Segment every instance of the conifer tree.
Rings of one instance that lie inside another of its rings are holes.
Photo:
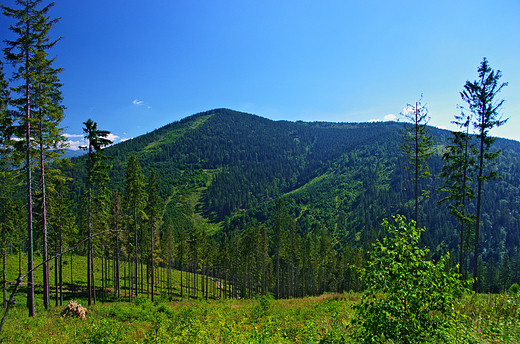
[[[18,36],[14,41],[6,40],[7,47],[3,51],[8,62],[19,66],[13,74],[12,81],[22,81],[11,89],[20,97],[16,99],[11,99],[11,104],[17,109],[16,124],[19,129],[17,136],[21,139],[17,144],[19,150],[25,154],[25,163],[23,167],[26,173],[27,199],[28,261],[28,294],[27,303],[30,317],[35,316],[34,299],[33,256],[33,218],[32,177],[33,141],[35,125],[37,118],[38,109],[45,104],[51,104],[56,105],[57,98],[47,98],[49,92],[53,93],[56,85],[51,83],[44,91],[45,97],[37,91],[42,91],[42,83],[48,77],[50,60],[46,58],[46,51],[54,46],[58,40],[51,41],[48,35],[49,31],[58,19],[50,20],[46,15],[55,3],[51,3],[38,10],[41,0],[16,0],[16,4],[20,6],[20,10],[1,5],[4,15],[18,21],[8,28]],[[44,277],[44,283],[48,288],[48,278],[46,283]]]
[[[54,228],[55,254],[55,270],[56,300],[56,306],[63,304],[63,252],[67,246],[67,242],[74,242],[77,232],[75,215],[72,212],[72,204],[70,200],[70,193],[68,185],[69,179],[64,177],[61,173],[55,173],[50,181],[49,186],[49,205],[48,222],[50,227]],[[68,159],[63,159],[57,171],[69,163]]]
[[[109,158],[104,155],[103,149],[113,142],[107,138],[110,132],[105,130],[99,130],[96,123],[89,118],[84,124],[83,132],[88,143],[88,145],[80,148],[87,150],[87,163],[86,167],[87,171],[86,185],[87,189],[87,228],[88,232],[87,265],[87,277],[88,305],[92,305],[93,287],[93,266],[92,243],[92,234],[93,220],[92,216],[93,210],[93,201],[99,200],[103,200],[105,192],[105,186],[109,179],[108,172],[111,167],[108,163]],[[101,196],[101,198],[95,196]]]
[[[280,285],[281,279],[280,275],[281,263],[281,255],[283,254],[284,246],[284,240],[286,235],[286,231],[294,224],[292,220],[289,216],[284,202],[282,198],[278,198],[272,217],[272,223],[274,235],[274,244],[276,264],[276,298],[281,297],[280,290]]]
[[[150,245],[151,250],[150,254],[151,274],[151,300],[154,301],[154,290],[155,280],[154,267],[155,263],[154,261],[156,243],[158,236],[156,232],[161,224],[160,211],[160,199],[158,185],[159,182],[156,173],[152,168],[146,187],[146,191],[148,203],[146,209],[146,213],[149,220],[150,232]]]
[[[144,209],[146,205],[146,195],[144,191],[145,184],[144,177],[141,170],[141,166],[136,156],[132,155],[129,159],[126,171],[125,201],[130,226],[133,226],[134,263],[135,296],[138,296],[138,246],[139,240],[138,235],[141,228],[141,220],[144,214]]]
[[[500,290],[500,292],[506,292],[511,284],[511,271],[510,260],[508,254],[506,254],[502,257],[502,261],[500,265],[500,269],[498,275],[498,279]]]
[[[475,216],[467,211],[466,201],[475,198],[475,194],[471,186],[475,169],[475,155],[477,151],[475,147],[471,142],[471,136],[469,133],[470,122],[471,116],[456,116],[456,121],[451,122],[458,125],[461,129],[465,129],[465,132],[452,132],[452,137],[448,139],[450,144],[446,146],[446,150],[442,158],[446,163],[442,168],[440,176],[444,180],[444,184],[439,190],[449,194],[439,201],[440,204],[447,202],[451,203],[449,206],[450,212],[457,220],[460,224],[459,276],[463,279],[464,253],[464,249],[469,249],[470,233],[469,228],[474,221]]]
[[[467,81],[462,92],[460,93],[462,100],[468,104],[468,109],[473,116],[473,127],[477,133],[476,136],[479,143],[477,165],[477,202],[475,228],[474,257],[473,277],[474,279],[474,290],[478,292],[478,265],[481,203],[482,197],[482,183],[491,179],[498,178],[497,171],[491,171],[483,173],[487,163],[499,156],[500,150],[493,152],[490,151],[491,145],[495,142],[496,138],[489,136],[489,132],[492,128],[501,126],[506,123],[507,119],[503,119],[499,112],[504,100],[495,100],[495,96],[509,83],[498,83],[502,75],[500,70],[495,72],[490,66],[488,61],[485,57],[478,68],[478,79],[472,82]]]
[[[3,65],[0,61],[0,243],[2,251],[3,262],[2,277],[3,301],[3,308],[7,307],[6,265],[7,253],[7,242],[10,236],[14,234],[13,225],[15,214],[13,195],[15,190],[15,181],[16,175],[12,167],[13,162],[11,158],[13,143],[12,139],[13,131],[13,127],[12,118],[13,112],[8,109],[9,96],[10,94],[7,81],[3,72]]]
[[[431,174],[429,171],[426,161],[433,153],[433,146],[435,142],[427,126],[429,119],[427,108],[418,101],[413,105],[409,103],[401,114],[405,119],[409,120],[411,124],[406,124],[402,133],[403,137],[402,149],[409,159],[409,165],[411,165],[414,173],[413,182],[414,180],[414,192],[415,206],[414,219],[417,225],[418,219],[419,185],[419,178],[428,178]],[[429,196],[429,191],[423,189],[422,196]]]
[[[43,274],[44,306],[47,310],[49,306],[49,265],[47,261],[49,248],[48,245],[48,202],[47,198],[48,180],[47,178],[49,174],[57,174],[57,170],[49,170],[49,166],[58,158],[62,155],[66,146],[62,128],[58,128],[63,116],[64,107],[61,103],[62,99],[60,88],[62,86],[57,76],[61,69],[56,69],[51,66],[55,59],[48,59],[44,49],[49,40],[43,41],[39,36],[37,47],[39,52],[37,55],[39,60],[41,60],[38,64],[38,75],[34,87],[34,98],[38,107],[36,115],[35,142],[37,146],[39,158],[38,164],[40,176],[39,195],[39,204],[41,221],[43,244],[42,254],[43,264]]]
[[[120,254],[122,249],[121,242],[124,240],[123,237],[124,215],[122,196],[119,191],[115,190],[112,194],[111,209],[111,214],[110,223],[111,229],[116,231],[113,236],[115,241],[114,246],[115,269],[114,276],[115,283],[114,286],[114,291],[118,300],[120,297]]]

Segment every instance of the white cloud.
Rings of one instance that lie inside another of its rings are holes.
[[[109,134],[108,134],[106,138],[107,138],[112,141],[114,142],[118,139],[120,138],[120,137],[111,133]]]
[[[82,146],[86,144],[84,142],[76,141],[70,141],[70,140],[65,143],[67,144],[69,149],[72,150],[79,150],[81,145]]]
[[[83,140],[76,140],[78,141],[70,140],[66,141],[66,143],[69,147],[70,150],[79,150],[81,145],[82,146],[86,146],[88,144],[86,140],[82,139]],[[107,138],[115,143],[120,137],[116,135],[110,133],[107,137]],[[70,138],[81,138],[85,137],[83,135],[73,134],[64,134],[65,137]],[[121,139],[121,142],[125,140],[127,139]]]
[[[137,105],[144,105],[144,102],[137,99],[134,99],[132,102],[132,104]]]
[[[121,137],[120,142],[124,142],[128,140],[131,140],[133,138],[122,138]]]
[[[370,119],[368,122],[370,123],[379,122],[380,122],[380,119]]]
[[[385,116],[384,117],[384,121],[394,121],[397,117],[393,114],[389,114]]]
[[[68,138],[75,138],[84,137],[84,135],[78,134],[68,134],[66,133],[62,135]]]

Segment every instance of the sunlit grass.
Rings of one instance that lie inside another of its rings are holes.
[[[157,268],[158,283],[154,303],[144,293],[130,304],[125,297],[119,302],[107,302],[101,305],[98,287],[98,303],[88,308],[87,320],[59,317],[64,306],[56,306],[52,298],[50,310],[43,309],[41,289],[41,268],[35,272],[36,290],[36,317],[29,319],[23,289],[16,298],[16,303],[9,313],[0,338],[4,338],[4,343],[222,343],[354,343],[353,336],[355,331],[353,306],[358,303],[362,295],[357,293],[337,294],[327,294],[315,297],[275,300],[271,297],[258,296],[250,300],[225,299],[205,301],[199,289],[197,297],[186,297],[179,299],[180,273],[172,270],[173,300],[169,300],[166,290],[166,270]],[[451,335],[454,343],[520,343],[520,297],[503,294],[497,295],[466,295],[456,317],[457,325]],[[85,287],[86,258],[82,256],[73,255],[72,281],[79,285],[75,293],[67,289],[65,305],[71,297],[86,305],[85,293],[78,292]],[[18,255],[9,256],[7,273],[8,281],[14,281],[18,274]],[[71,277],[70,256],[66,256],[64,266],[64,280],[68,289]],[[99,260],[96,278],[99,288],[101,272]],[[22,256],[22,270],[26,268],[26,257]],[[192,274],[183,273],[183,279],[192,278]],[[51,282],[53,282],[54,267],[51,263]]]

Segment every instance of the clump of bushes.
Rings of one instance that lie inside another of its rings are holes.
[[[385,220],[383,224],[389,236],[375,243],[371,252],[368,266],[362,271],[367,288],[361,301],[356,307],[358,328],[357,339],[362,342],[381,343],[389,341],[393,343],[425,343],[434,340],[449,342],[450,333],[454,332],[455,323],[452,318],[455,314],[454,309],[460,302],[460,297],[465,290],[463,282],[461,282],[458,274],[449,269],[449,253],[435,263],[428,259],[429,250],[418,246],[423,229],[416,228],[415,222],[406,223],[403,216],[397,215],[392,222]]]

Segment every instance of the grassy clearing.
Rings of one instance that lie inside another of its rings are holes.
[[[180,272],[173,271],[172,278],[175,296],[173,301],[169,301],[167,293],[161,292],[166,283],[164,278],[156,293],[156,300],[153,304],[144,293],[131,303],[123,301],[102,304],[98,288],[98,303],[88,309],[87,320],[59,317],[64,306],[52,307],[47,311],[43,308],[40,285],[36,287],[37,317],[27,318],[24,289],[16,298],[16,303],[10,311],[0,338],[4,338],[4,343],[222,343],[355,343],[354,336],[358,330],[354,324],[355,313],[352,307],[360,301],[362,294],[328,294],[317,297],[283,300],[277,300],[261,296],[251,300],[203,300],[199,289],[198,297],[179,299]],[[451,335],[453,343],[520,343],[520,296],[480,294],[466,296],[456,318],[457,325]],[[66,291],[64,305],[71,299],[77,300],[86,306],[86,296],[84,292],[86,261],[85,257],[73,256],[72,277],[75,287],[70,284],[70,269],[65,268],[64,277]],[[18,274],[18,256],[10,256],[8,263],[8,280],[13,281]],[[41,268],[34,273],[36,282],[41,282]],[[166,277],[165,269],[159,270],[158,276]],[[100,263],[97,278],[100,287]]]
[[[173,303],[162,301],[152,303],[145,297],[140,297],[131,303],[114,303],[94,306],[89,309],[88,320],[65,318],[58,316],[60,309],[55,307],[48,312],[31,319],[26,317],[25,310],[18,308],[13,311],[2,335],[6,343],[146,343],[150,342],[169,343],[301,343],[318,342],[324,339],[339,339],[346,334],[352,315],[350,301],[330,295],[320,297],[277,301],[267,298],[252,300],[200,301],[182,301]]]
[[[318,297],[284,300],[261,297],[251,300],[223,300],[219,301],[185,300],[175,302],[159,299],[153,303],[144,296],[140,296],[131,303],[119,302],[94,305],[89,309],[87,320],[59,317],[60,307],[54,307],[45,313],[39,308],[37,318],[27,318],[25,308],[17,307],[11,313],[1,336],[8,343],[226,343],[355,343],[352,337],[357,329],[353,326],[354,312],[351,307],[358,302],[361,294],[328,294]],[[456,332],[452,333],[453,343],[520,343],[518,298],[501,295],[467,296],[459,318]]]

